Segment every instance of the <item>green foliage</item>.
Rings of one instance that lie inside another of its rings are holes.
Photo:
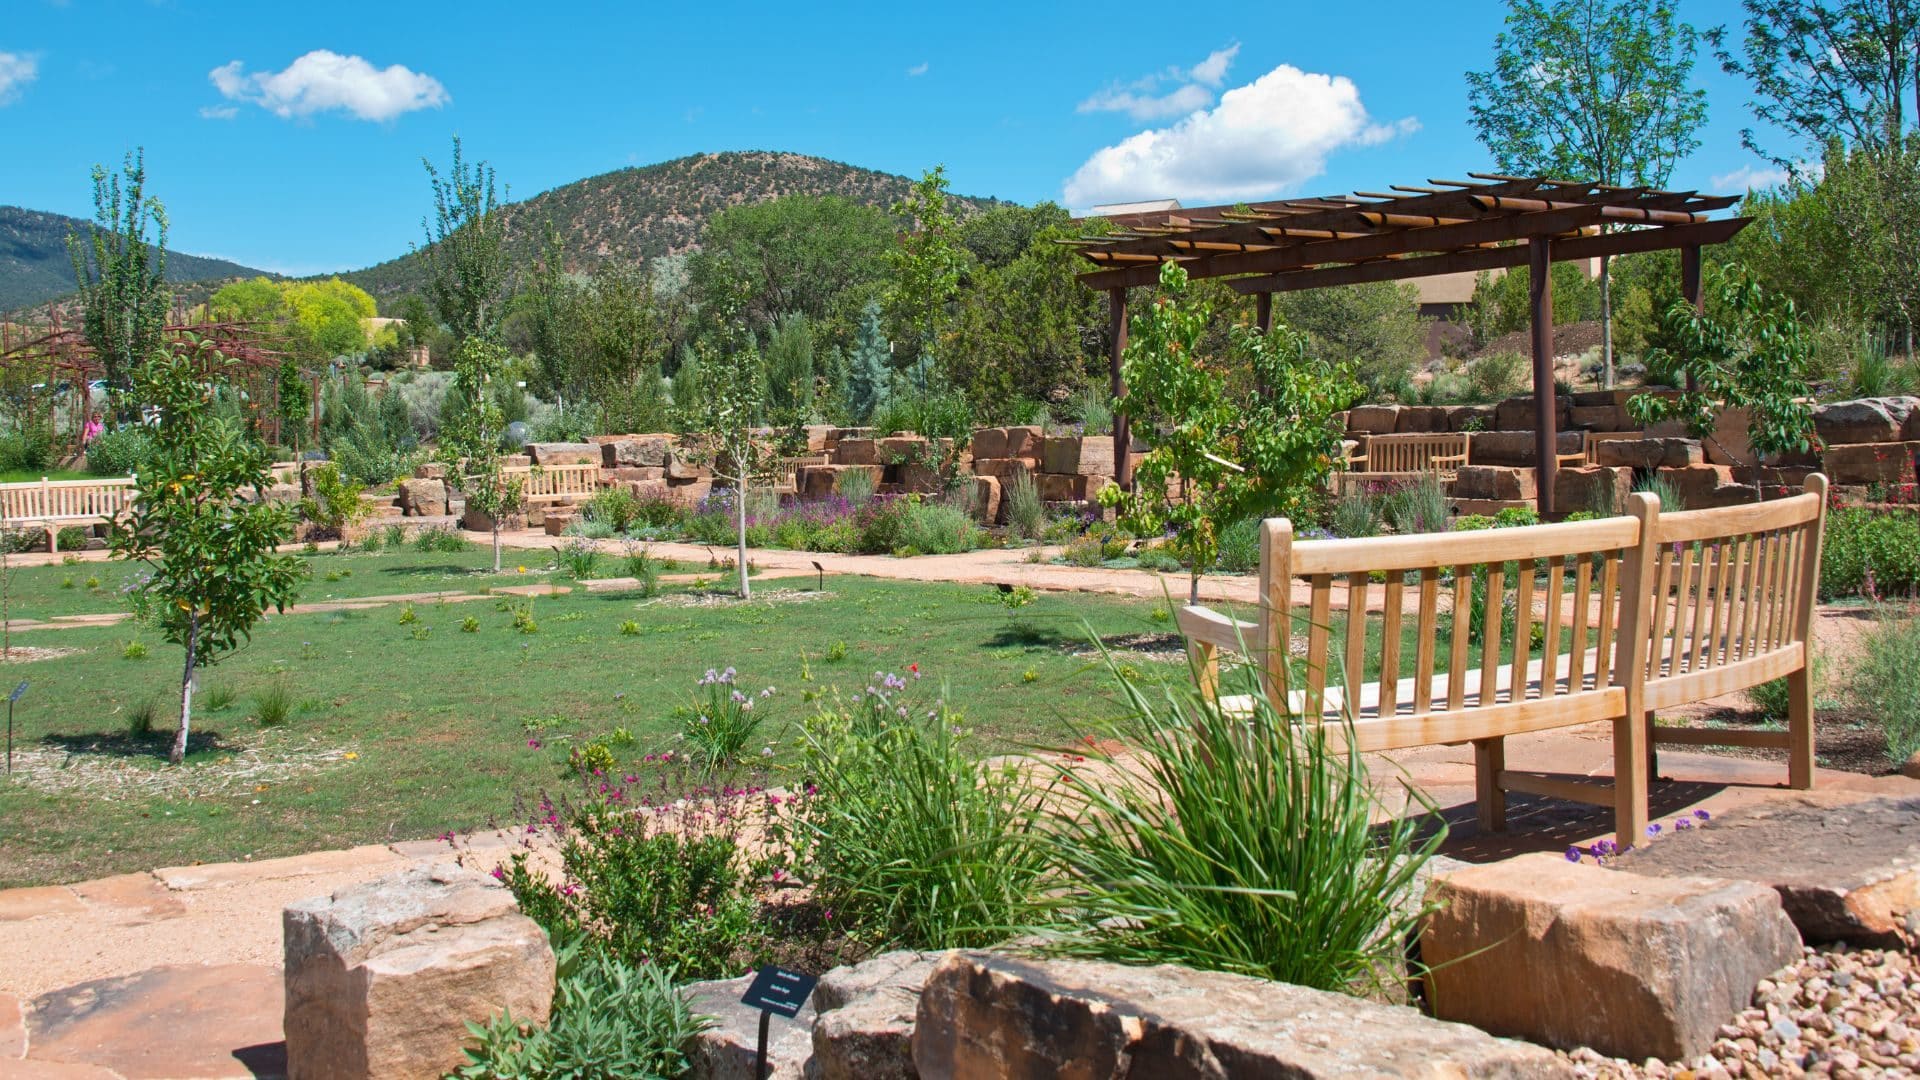
[[[288,354],[278,381],[278,415],[296,427],[308,417],[309,392],[302,370],[340,357],[365,353],[370,345],[365,321],[377,315],[375,300],[359,287],[336,278],[320,281],[270,281],[262,276],[224,286],[208,299],[209,315],[216,320],[249,323],[275,348]]]
[[[415,548],[423,552],[460,553],[471,549],[471,543],[456,531],[444,526],[429,526],[418,531],[415,536]]]
[[[1061,877],[1052,899],[1058,951],[1136,965],[1174,963],[1343,992],[1369,989],[1402,969],[1404,946],[1423,915],[1412,892],[1424,863],[1445,839],[1444,827],[1425,834],[1419,817],[1381,810],[1358,752],[1337,750],[1320,728],[1277,713],[1257,688],[1248,711],[1229,714],[1179,681],[1152,698],[1109,659],[1112,683],[1127,704],[1117,728],[1126,764],[1091,746],[1087,754],[1103,767],[1082,770],[1074,760],[1047,759],[1059,776],[1040,836]]]
[[[599,567],[601,555],[594,540],[581,536],[577,536],[568,540],[557,552],[557,558],[568,576],[576,580],[584,580],[594,577]]]
[[[1436,474],[1427,473],[1417,480],[1397,486],[1383,494],[1379,500],[1380,514],[1385,523],[1396,533],[1404,535],[1446,532],[1449,506],[1446,489]]]
[[[135,740],[144,740],[151,737],[158,710],[158,704],[155,699],[149,698],[129,710],[126,722],[127,735]]]
[[[952,506],[925,500],[917,495],[879,503],[863,516],[860,550],[874,553],[892,553],[908,549],[925,554],[955,554],[972,550],[979,545],[980,531],[969,514]]]
[[[330,462],[310,464],[307,468],[307,478],[311,484],[314,496],[301,500],[301,514],[321,529],[336,536],[345,528],[358,524],[371,514],[373,508],[361,499],[363,486],[344,478],[336,465]]]
[[[74,281],[78,283],[85,338],[101,365],[111,393],[129,388],[136,368],[161,347],[171,297],[165,282],[168,219],[160,200],[145,195],[144,151],[128,152],[119,175],[110,174],[102,165],[92,169],[94,217],[85,240],[69,232],[67,240]]]
[[[1677,349],[1658,358],[1697,381],[1697,388],[1676,397],[1638,395],[1628,401],[1629,414],[1643,425],[1672,418],[1681,420],[1696,438],[1712,439],[1718,414],[1725,409],[1746,409],[1748,438],[1758,466],[1770,456],[1813,450],[1816,439],[1807,381],[1810,356],[1793,301],[1769,293],[1751,274],[1738,267],[1723,272],[1710,267],[1709,286],[1717,301],[1704,316],[1684,302],[1677,302],[1663,314],[1663,329]]]
[[[620,486],[601,489],[588,502],[585,509],[585,515],[588,519],[606,524],[616,533],[624,533],[634,525],[640,514],[640,501],[630,488]]]
[[[113,524],[112,545],[115,557],[147,562],[152,573],[139,588],[162,611],[161,626],[166,639],[183,646],[187,655],[182,684],[190,684],[197,666],[214,663],[248,637],[268,606],[283,610],[292,601],[303,570],[298,557],[277,555],[275,548],[290,538],[291,524],[285,508],[249,498],[270,485],[266,462],[259,448],[235,427],[214,417],[206,384],[223,382],[232,363],[207,343],[191,339],[150,355],[135,377],[139,399],[161,409],[153,458],[140,478],[133,512]],[[189,730],[191,694],[183,692],[180,724],[170,757],[176,765],[183,759]]]
[[[480,628],[480,622],[475,616],[465,616],[461,622],[459,628],[462,633],[477,633]]]
[[[1830,510],[1822,554],[1820,588],[1823,598],[1859,595],[1910,595],[1920,588],[1920,517],[1909,511],[1880,512],[1857,507]]]
[[[1349,487],[1331,504],[1327,525],[1336,538],[1361,538],[1380,535],[1383,522],[1378,498],[1372,493],[1361,488]]]
[[[731,975],[760,952],[766,939],[738,847],[743,821],[753,812],[745,797],[694,796],[653,813],[649,790],[622,782],[601,793],[599,777],[582,781],[575,795],[557,802],[543,798],[528,824],[535,833],[557,833],[560,870],[556,881],[529,864],[527,851],[518,851],[500,872],[524,911],[558,940],[588,939],[627,964],[662,964],[693,980]]]
[[[975,270],[956,299],[939,344],[941,371],[947,383],[959,388],[995,423],[1025,422],[1016,412],[1022,402],[1049,400],[1056,392],[1081,386],[1086,382],[1092,348],[1105,324],[1105,298],[1086,288],[1074,277],[1085,265],[1074,249],[1055,241],[1082,234],[1086,228],[1058,223],[1045,228],[1030,240],[1029,246],[1005,262]],[[1000,210],[969,220],[961,229],[968,234],[992,215]],[[982,243],[993,261],[1002,257],[994,243]],[[1007,214],[1036,212],[1007,207]]]
[[[884,333],[881,305],[871,300],[861,312],[857,335],[848,358],[848,380],[844,391],[849,415],[856,422],[865,422],[890,396],[892,375],[891,346]]]
[[[1257,519],[1247,519],[1230,524],[1221,530],[1217,567],[1224,572],[1239,574],[1251,573],[1259,570],[1259,561],[1261,522]]]
[[[1039,540],[1046,523],[1045,507],[1032,476],[1023,466],[1014,470],[1005,480],[1003,495],[1005,514],[1010,532],[1015,536],[1028,540]]]
[[[894,243],[893,227],[885,211],[835,195],[793,195],[729,207],[711,216],[701,236],[700,250],[688,259],[689,288],[694,296],[704,299],[732,289],[746,298],[740,314],[762,327],[794,313],[829,328],[834,340],[845,341],[863,306],[879,294],[887,269],[886,258]]]
[[[1224,376],[1194,352],[1208,318],[1208,306],[1188,301],[1186,271],[1171,262],[1161,269],[1162,296],[1133,319],[1123,366],[1130,412],[1161,432],[1137,469],[1132,493],[1109,487],[1101,495],[1120,507],[1126,524],[1137,536],[1172,532],[1176,552],[1191,566],[1191,591],[1197,596],[1199,576],[1216,562],[1219,529],[1236,520],[1295,513],[1324,480],[1338,451],[1338,436],[1327,423],[1334,412],[1350,404],[1359,391],[1346,368],[1309,358],[1299,337],[1277,322],[1269,333],[1237,326],[1227,345],[1235,360],[1244,362],[1263,391],[1248,398],[1231,393]]]
[[[1086,436],[1112,436],[1114,419],[1110,394],[1105,386],[1089,382],[1081,388],[1074,403],[1074,408]]]
[[[900,229],[896,245],[885,254],[892,279],[884,298],[889,320],[898,330],[896,338],[908,346],[907,360],[918,360],[923,372],[948,305],[958,289],[970,255],[958,240],[955,218],[950,208],[944,166],[936,166],[915,183],[907,196],[889,209]]]
[[[1314,355],[1346,365],[1370,394],[1376,397],[1401,384],[1414,366],[1427,358],[1425,321],[1419,316],[1416,289],[1408,283],[1382,282],[1287,292],[1275,296],[1274,313],[1294,331],[1305,334]]]
[[[695,697],[680,710],[684,715],[682,736],[696,759],[701,762],[710,775],[721,767],[741,761],[765,719],[766,707],[756,708],[756,702],[763,703],[773,698],[774,688],[767,687],[755,693],[736,686],[735,669],[729,667],[722,671],[708,670],[698,682]]]
[[[467,508],[491,516],[495,567],[498,572],[501,552],[500,529],[503,518],[522,506],[522,481],[505,475],[500,447],[503,426],[498,405],[485,390],[490,381],[500,376],[507,358],[503,348],[479,337],[469,337],[456,346],[454,388],[460,406],[449,410],[453,415],[443,418],[440,453],[449,485],[464,495]]]
[[[1484,272],[1478,275],[1472,299],[1465,313],[1465,319],[1476,345],[1484,346],[1500,336],[1527,329],[1531,324],[1530,269],[1523,266],[1512,268],[1500,274]],[[1554,263],[1550,273],[1553,296],[1553,315],[1556,326],[1597,319],[1600,314],[1598,287],[1575,263]]]
[[[459,342],[475,337],[489,339],[496,335],[512,295],[510,263],[506,248],[510,220],[496,200],[494,170],[484,160],[469,167],[463,158],[461,140],[455,136],[449,171],[443,176],[430,161],[423,159],[434,198],[434,215],[427,221],[426,245],[418,251],[427,275],[426,292],[438,317]]]
[[[1066,545],[1062,557],[1070,565],[1088,568],[1100,566],[1105,558],[1102,542],[1097,538],[1089,535],[1076,537]]]
[[[537,1029],[504,1013],[483,1026],[469,1021],[468,1028],[477,1045],[465,1049],[466,1063],[451,1075],[464,1080],[674,1080],[688,1073],[690,1043],[712,1020],[694,1014],[685,995],[676,987],[674,969],[649,962],[631,967],[588,941],[558,942],[556,982],[548,1026]]]
[[[885,434],[900,432],[918,434],[930,439],[965,440],[971,433],[974,421],[971,404],[964,393],[954,390],[928,388],[904,390],[889,397],[874,411],[870,422],[876,431]]]
[[[283,680],[275,680],[254,695],[254,717],[261,726],[270,728],[282,726],[290,718],[295,706],[295,699]]]
[[[1467,364],[1467,379],[1473,395],[1478,401],[1495,402],[1519,394],[1526,388],[1530,363],[1527,358],[1516,352],[1503,351],[1486,354]]]
[[[1916,664],[1920,664],[1920,620],[1910,608],[1903,611],[1887,610],[1879,613],[1870,631],[1861,639],[1858,652],[1850,670],[1848,694],[1853,703],[1873,718],[1886,736],[1888,760],[1898,767],[1920,748],[1920,679],[1913,678]]]
[[[87,470],[96,476],[113,477],[132,475],[139,472],[154,452],[152,435],[144,425],[130,425],[101,433],[86,445]]]
[[[873,498],[876,482],[872,473],[862,469],[850,469],[838,473],[835,477],[834,491],[856,509],[865,506]]]
[[[665,426],[667,415],[661,372],[668,354],[670,326],[678,316],[649,266],[622,259],[605,259],[583,278],[564,273],[560,237],[549,227],[548,241],[521,303],[527,315],[537,367],[532,384],[544,396],[581,404],[595,432],[655,431]]]
[[[849,701],[835,701],[805,724],[805,767],[819,789],[798,806],[795,842],[799,872],[819,900],[878,946],[917,948],[981,947],[1002,941],[1035,921],[1046,857],[1031,840],[1030,824],[1046,793],[1010,764],[982,759],[965,730],[965,721],[942,697],[929,702],[916,695],[917,672],[908,677],[876,672],[870,685]]]

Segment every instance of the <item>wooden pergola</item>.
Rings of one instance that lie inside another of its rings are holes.
[[[1192,278],[1228,278],[1235,291],[1255,295],[1258,325],[1270,329],[1273,293],[1511,267],[1530,266],[1531,334],[1539,501],[1542,513],[1552,513],[1557,440],[1550,263],[1671,249],[1681,251],[1682,295],[1701,306],[1701,248],[1730,239],[1751,219],[1708,217],[1737,203],[1740,197],[1601,185],[1582,181],[1472,173],[1470,181],[1430,180],[1426,186],[1393,186],[1390,191],[1223,206],[1131,213],[1108,217],[1113,233],[1070,240],[1097,267],[1078,276],[1088,287],[1106,290],[1110,301],[1110,379],[1116,407],[1115,428],[1117,480],[1131,486],[1130,420],[1125,411],[1121,360],[1127,337],[1126,289],[1156,284],[1162,262],[1178,261]]]

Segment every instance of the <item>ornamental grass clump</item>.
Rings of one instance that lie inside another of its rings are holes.
[[[1344,992],[1374,988],[1402,969],[1402,951],[1421,914],[1411,893],[1420,867],[1444,839],[1444,828],[1424,834],[1421,821],[1388,814],[1375,826],[1378,804],[1358,753],[1341,749],[1320,727],[1299,724],[1256,693],[1247,712],[1228,712],[1183,684],[1152,690],[1124,677],[1109,657],[1108,665],[1127,712],[1110,732],[1124,749],[1108,752],[1088,741],[1089,769],[1076,758],[1044,757],[1062,782],[1045,815],[1042,844],[1060,878],[1050,900],[1055,951],[1136,965],[1174,963]]]
[[[737,762],[763,723],[766,709],[756,710],[756,702],[765,703],[774,696],[774,687],[768,686],[755,693],[740,688],[736,683],[737,671],[731,665],[723,670],[708,669],[696,683],[697,691],[692,701],[681,708],[687,719],[682,732],[691,752],[711,772],[729,763]]]
[[[805,725],[804,769],[816,786],[794,811],[792,842],[798,872],[843,931],[877,947],[943,948],[988,946],[1015,936],[1039,915],[1047,856],[1034,842],[1033,826],[1045,791],[1013,764],[982,760],[962,717],[941,696],[929,701],[915,692],[919,672],[911,668],[907,676],[876,671],[862,691],[826,706]]]

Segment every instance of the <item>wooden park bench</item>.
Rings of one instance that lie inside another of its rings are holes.
[[[49,550],[57,553],[59,529],[67,526],[99,524],[114,521],[131,506],[137,491],[133,477],[77,480],[28,482],[0,484],[0,526],[9,529],[44,527],[49,535]]]
[[[601,466],[593,463],[571,463],[540,466],[520,466],[501,469],[508,480],[518,478],[522,485],[522,497],[527,504],[568,503],[589,499],[598,491]]]
[[[1406,433],[1371,436],[1361,452],[1348,455],[1345,460],[1346,472],[1336,474],[1340,492],[1364,484],[1387,482],[1413,482],[1431,473],[1446,482],[1454,479],[1460,467],[1469,464],[1471,433]]]
[[[1826,479],[1814,475],[1804,494],[1772,503],[1661,515],[1657,497],[1637,492],[1627,516],[1583,522],[1457,533],[1295,543],[1290,522],[1276,518],[1263,523],[1259,618],[1249,623],[1194,605],[1179,613],[1203,693],[1219,695],[1221,650],[1246,655],[1266,699],[1299,722],[1321,725],[1332,740],[1361,752],[1469,742],[1474,746],[1477,814],[1484,830],[1503,829],[1509,790],[1613,806],[1618,843],[1631,844],[1645,832],[1655,743],[1763,746],[1787,749],[1790,785],[1812,784],[1813,738],[1808,646],[1825,509]],[[1615,771],[1613,781],[1507,769],[1503,743],[1507,736],[1604,721],[1613,725]],[[1654,728],[1653,710],[1745,689],[1782,676],[1789,680],[1792,716],[1784,733]],[[1229,712],[1252,708],[1248,698],[1220,700]],[[1366,611],[1374,594],[1382,601],[1377,616]],[[1304,603],[1295,603],[1295,582],[1304,582]]]

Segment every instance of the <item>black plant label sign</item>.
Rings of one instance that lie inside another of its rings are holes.
[[[817,982],[817,977],[770,965],[759,970],[740,1001],[747,1006],[776,1013],[787,1018],[793,1018],[799,1013]]]

